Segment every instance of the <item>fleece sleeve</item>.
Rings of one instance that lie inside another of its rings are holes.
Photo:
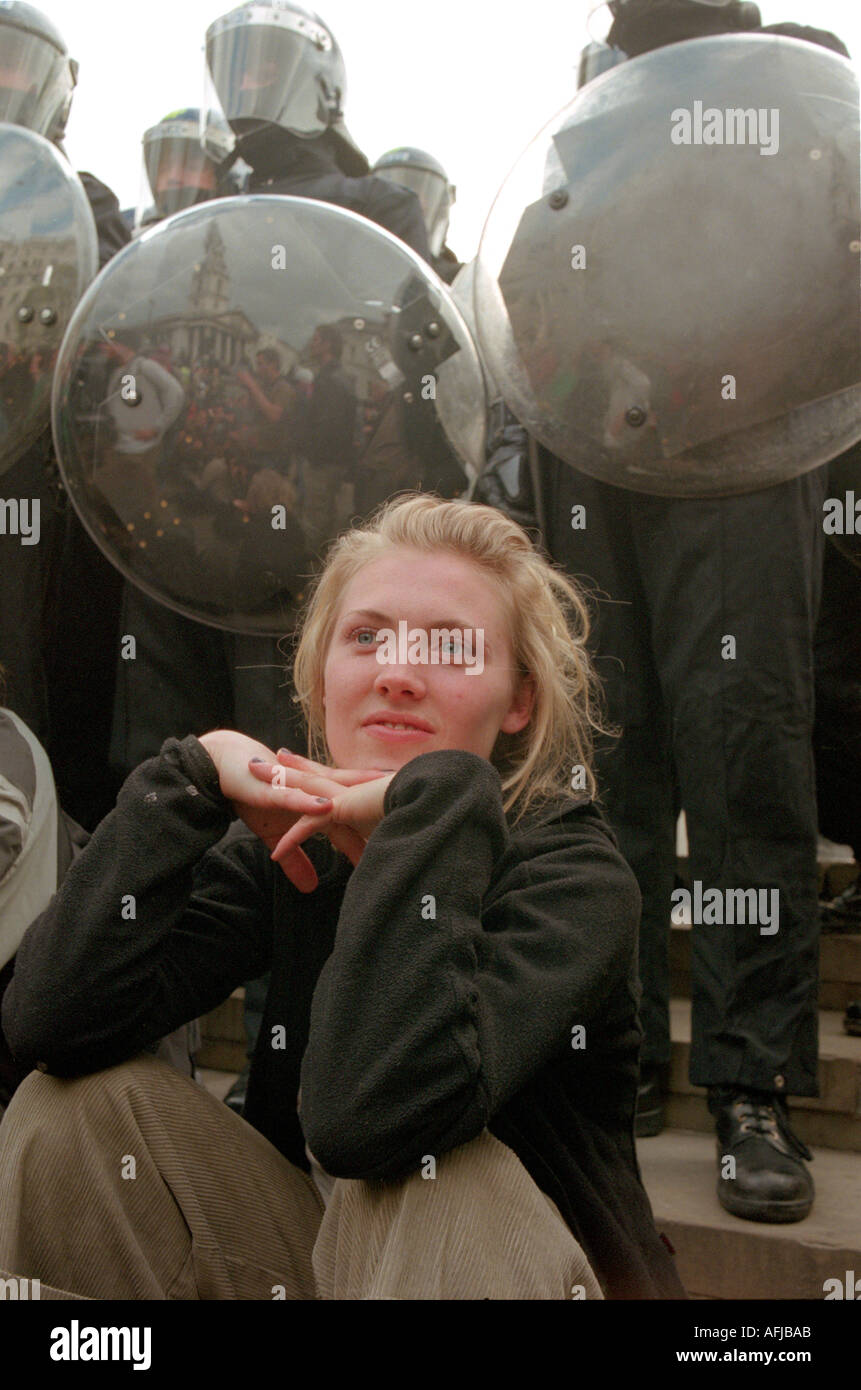
[[[490,763],[470,753],[445,750],[420,756],[400,770],[387,790],[385,812],[350,879],[339,916],[335,946],[317,982],[302,1073],[302,1122],[309,1147],[323,1167],[337,1177],[396,1179],[420,1165],[425,1154],[438,1155],[477,1136],[495,1114],[571,1037],[571,1028],[597,1017],[610,992],[629,969],[635,945],[639,906],[637,884],[597,817],[571,815],[519,837],[510,837],[502,809],[500,779]]]
[[[13,1054],[20,1063],[63,1075],[85,1073],[119,1062],[220,1003],[243,980],[261,975],[268,967],[271,950],[271,908],[264,899],[258,844],[250,833],[213,849],[229,829],[232,808],[219,791],[216,769],[203,746],[192,738],[166,741],[159,756],[141,765],[123,784],[115,810],[106,817],[72,867],[50,905],[26,932],[18,951],[14,976],[3,998],[2,1027]]]

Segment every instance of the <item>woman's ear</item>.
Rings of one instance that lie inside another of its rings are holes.
[[[522,730],[528,723],[533,711],[536,693],[535,679],[531,674],[519,678],[509,709],[500,725],[500,732],[511,733],[516,733]]]

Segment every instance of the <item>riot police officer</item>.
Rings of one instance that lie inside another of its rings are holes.
[[[668,919],[675,879],[675,820],[682,805],[688,817],[691,879],[704,890],[763,885],[780,900],[779,924],[767,934],[704,914],[693,930],[691,1081],[706,1087],[719,1141],[718,1199],[730,1212],[748,1219],[781,1223],[803,1219],[813,1203],[813,1183],[804,1161],[812,1156],[790,1127],[786,1097],[817,1095],[817,996],[816,806],[811,747],[813,698],[812,645],[822,566],[824,470],[793,459],[782,481],[758,491],[728,485],[725,495],[649,495],[648,468],[660,468],[659,431],[651,394],[662,391],[664,440],[683,406],[685,386],[676,342],[648,377],[622,344],[593,331],[576,367],[596,420],[566,417],[559,429],[581,428],[593,438],[593,457],[619,458],[634,438],[642,439],[641,477],[619,486],[565,465],[547,449],[531,446],[533,468],[522,466],[514,485],[507,465],[477,495],[512,509],[540,511],[547,550],[595,592],[597,664],[605,683],[610,720],[622,729],[620,739],[601,753],[601,777],[609,814],[644,894],[640,948],[644,1039],[637,1133],[658,1133],[662,1125],[662,1078],[670,1057]],[[732,0],[611,0],[610,65],[686,40],[759,29],[758,8]],[[550,342],[530,366],[548,399],[571,388]],[[522,289],[529,267],[509,253],[504,269],[527,311],[537,314]],[[834,35],[792,26],[792,35],[846,53]],[[581,158],[568,146],[571,167],[588,168],[592,148]],[[721,467],[752,466],[726,449]],[[549,209],[565,207],[567,194],[551,194]],[[857,340],[857,322],[847,316],[849,342]]]
[[[30,498],[39,503],[42,520],[40,543],[27,548],[4,536],[0,571],[0,659],[7,668],[10,706],[23,717],[51,753],[61,801],[77,819],[89,825],[108,809],[114,789],[106,774],[115,627],[118,612],[119,578],[88,539],[67,503],[59,482],[48,429],[4,475],[4,489],[9,496]],[[0,121],[25,127],[50,140],[64,154],[62,142],[79,69],[54,24],[32,5],[14,0],[0,8]],[[112,191],[88,172],[80,175],[96,225],[100,266],[130,239]],[[92,604],[91,593],[99,592],[100,604]]]
[[[446,243],[451,209],[456,197],[456,189],[450,182],[443,166],[433,155],[416,147],[402,146],[384,153],[374,164],[372,172],[376,175],[415,192],[420,201],[434,267],[445,283],[452,283],[462,265]]]
[[[220,109],[236,136],[235,154],[252,167],[247,191],[308,197],[331,202],[366,216],[399,237],[427,261],[431,256],[419,199],[409,190],[370,174],[368,161],[352,140],[342,118],[347,79],[341,52],[328,26],[315,15],[294,4],[249,1],[211,23],[206,35],[206,61],[212,91],[207,93],[207,106]]]
[[[231,152],[233,141],[226,123],[209,118],[202,139],[200,110],[193,106],[170,112],[144,133],[142,141],[144,173],[142,202],[135,220],[138,227],[142,228],[216,195],[219,169]],[[241,183],[237,180],[232,192],[241,192]]]

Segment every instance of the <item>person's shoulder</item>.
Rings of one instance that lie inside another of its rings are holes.
[[[561,793],[555,797],[546,799],[531,809],[510,827],[510,851],[517,860],[537,859],[546,856],[555,859],[561,856],[583,870],[597,873],[602,872],[636,891],[636,878],[620,851],[617,838],[600,805],[585,794]]]
[[[512,836],[519,837],[567,835],[573,832],[595,834],[616,845],[616,838],[600,805],[585,792],[577,793],[560,791],[557,795],[545,797],[533,804],[520,819],[515,819],[511,827]]]

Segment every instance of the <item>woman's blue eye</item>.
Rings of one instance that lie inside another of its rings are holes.
[[[353,633],[359,645],[369,646],[376,643],[376,634],[375,630],[369,629],[360,629]],[[371,640],[363,643],[362,638],[369,638]]]

